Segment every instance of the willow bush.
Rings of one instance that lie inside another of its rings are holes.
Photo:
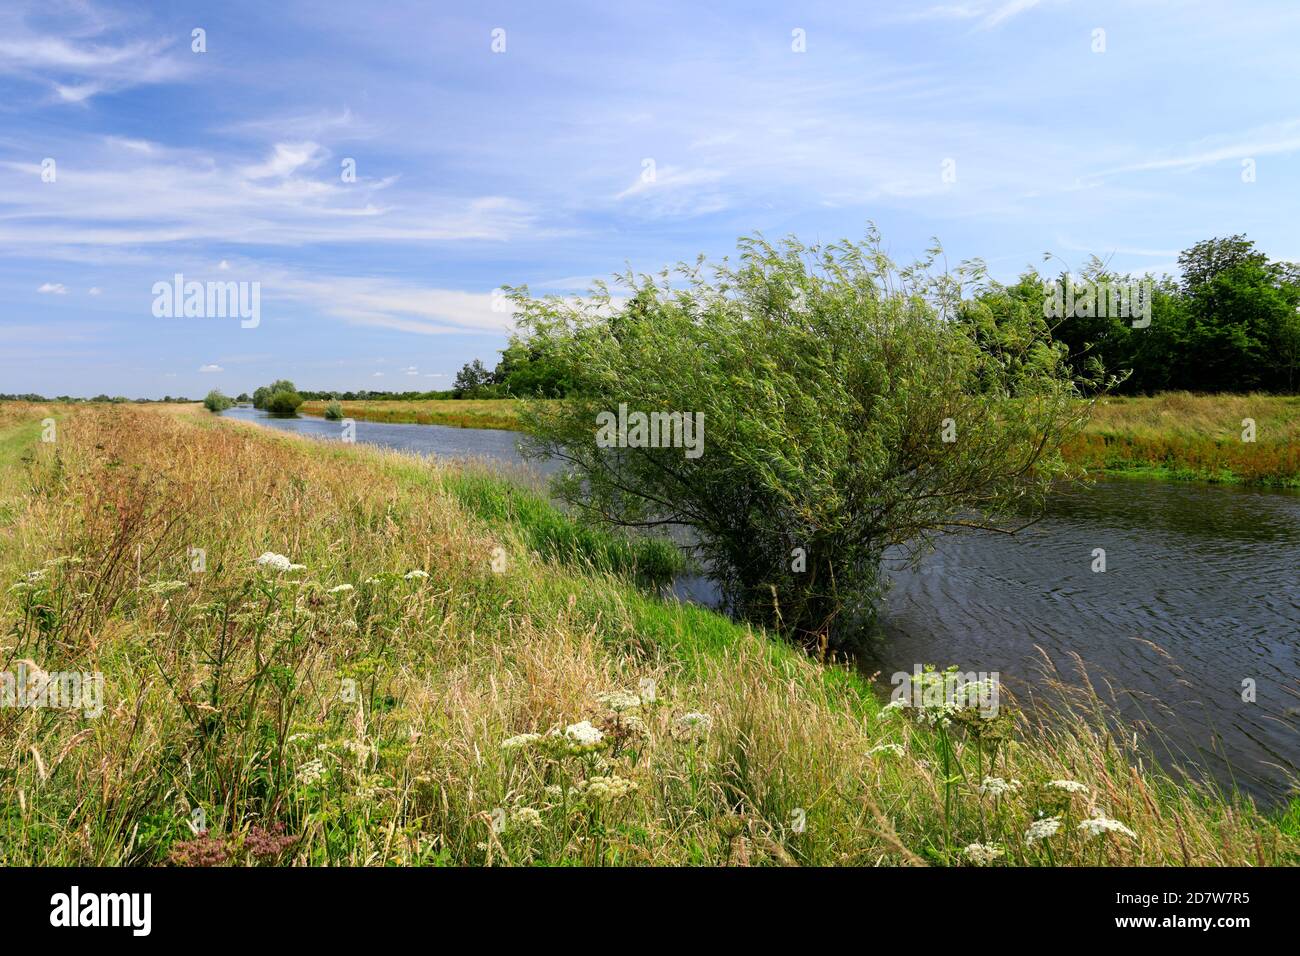
[[[529,403],[522,414],[534,455],[568,463],[554,484],[557,495],[594,520],[637,529],[686,526],[734,612],[808,641],[840,643],[870,621],[881,595],[881,556],[891,547],[915,561],[937,534],[958,530],[1013,530],[1040,508],[1051,483],[1072,474],[1058,449],[1082,428],[1088,410],[1042,316],[1024,312],[1001,317],[993,330],[971,320],[962,303],[988,283],[981,263],[967,263],[951,274],[935,270],[938,248],[909,268],[896,268],[873,230],[864,241],[806,246],[791,238],[775,246],[762,239],[740,239],[738,261],[709,265],[703,258],[653,276],[628,274],[580,299],[532,298],[525,289],[512,290],[522,338],[575,384],[566,400]],[[611,446],[606,424],[623,407],[629,420],[633,412],[703,415],[703,440],[698,456],[681,447],[638,447],[635,427]]]

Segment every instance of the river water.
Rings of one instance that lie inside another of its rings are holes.
[[[916,569],[894,568],[883,616],[883,640],[860,661],[887,686],[891,675],[926,663],[997,674],[1023,701],[1042,695],[1045,659],[1070,683],[1082,680],[1074,655],[1081,659],[1094,686],[1124,717],[1154,729],[1150,741],[1167,762],[1203,770],[1224,786],[1235,786],[1269,804],[1283,799],[1300,769],[1300,496],[1224,486],[1108,479],[1055,496],[1043,520],[1015,536],[972,534],[945,536]],[[357,421],[356,441],[450,458],[478,458],[500,464],[517,477],[526,474],[516,432]],[[224,415],[328,439],[340,437],[340,423],[311,418],[276,418],[250,408],[234,408]],[[698,578],[679,583],[678,595],[705,603],[716,602],[716,588]],[[1095,548],[1105,551],[1105,571],[1096,570]]]

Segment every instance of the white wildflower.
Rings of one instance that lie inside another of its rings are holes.
[[[512,750],[524,748],[536,741],[542,739],[540,734],[534,733],[525,733],[506,738],[501,744],[502,750]]]
[[[283,555],[271,552],[265,552],[255,560],[259,566],[269,567],[275,570],[283,572],[291,570],[293,566],[289,559]]]
[[[1097,812],[1094,818],[1084,821],[1078,825],[1077,829],[1091,837],[1095,837],[1107,832],[1123,834],[1133,839],[1137,839],[1137,833],[1118,821],[1106,818],[1103,814]]]
[[[424,570],[416,569],[405,574],[403,579],[410,581],[420,579],[426,579],[430,576]]]
[[[996,844],[972,843],[964,848],[963,852],[974,864],[983,865],[991,863],[1004,854],[1004,850]]]
[[[296,776],[299,783],[305,785],[310,785],[315,783],[322,779],[325,775],[325,768],[324,764],[321,760],[317,759],[309,762],[299,767]]]
[[[614,775],[609,776],[594,776],[579,782],[574,789],[577,794],[587,796],[599,801],[610,801],[623,797],[638,788],[636,782]]]
[[[1034,821],[1026,832],[1025,837],[1026,842],[1031,844],[1055,835],[1060,828],[1061,822],[1060,817],[1054,816]]]
[[[1020,788],[1021,784],[1018,780],[1007,781],[1002,778],[986,776],[978,788],[979,794],[997,797],[1014,791]]]
[[[900,744],[894,743],[883,743],[871,749],[867,754],[872,755],[879,753],[888,753],[900,757],[904,755],[904,749]]]
[[[565,727],[564,736],[571,746],[578,748],[595,748],[600,744],[604,736],[602,732],[588,721],[583,721]]]
[[[710,714],[699,712],[689,712],[682,715],[677,719],[676,724],[679,733],[687,737],[700,737],[705,735],[712,729],[713,719]]]
[[[530,807],[520,807],[513,809],[510,816],[511,824],[516,827],[531,827],[540,828],[543,824],[539,811]]]
[[[893,716],[895,712],[906,709],[911,705],[904,699],[900,698],[891,701],[882,708],[877,718],[883,720]]]
[[[1070,793],[1087,794],[1089,791],[1089,787],[1082,783],[1066,779],[1049,781],[1047,786],[1062,790]]]
[[[345,594],[354,591],[354,586],[348,583],[344,583],[328,589],[327,593],[332,595]]]
[[[637,695],[622,691],[612,691],[598,694],[596,699],[612,712],[617,714],[629,710],[635,709],[641,705],[641,700]]]

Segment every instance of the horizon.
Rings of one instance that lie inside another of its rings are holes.
[[[450,389],[458,368],[476,357],[490,365],[510,333],[511,317],[492,294],[506,285],[571,296],[628,267],[649,274],[680,261],[733,255],[739,235],[796,236],[808,243],[860,238],[875,221],[894,260],[909,263],[939,238],[949,264],[980,256],[998,281],[1012,281],[1052,252],[1076,271],[1093,254],[1122,274],[1174,274],[1178,252],[1206,238],[1244,233],[1273,259],[1300,260],[1293,230],[1300,115],[1286,100],[1297,70],[1289,43],[1300,9],[1280,3],[1082,3],[1059,0],[978,0],[961,4],[885,3],[848,19],[832,5],[811,3],[791,12],[729,3],[716,9],[610,10],[581,4],[548,11],[508,2],[450,14],[403,2],[360,14],[350,5],[170,5],[165,11],[134,3],[13,4],[0,14],[2,265],[0,392],[54,395],[236,395],[283,376],[309,391],[431,392]],[[154,287],[179,274],[199,283],[257,283],[260,320],[157,316]]]

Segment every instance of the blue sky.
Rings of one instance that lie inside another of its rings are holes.
[[[1050,250],[1077,268],[1093,253],[1125,271],[1170,271],[1180,249],[1209,236],[1245,232],[1275,258],[1300,259],[1300,56],[1300,3],[1277,2],[1001,0],[764,4],[751,1],[710,4],[317,2],[131,3],[5,0],[0,34],[0,392],[200,396],[216,386],[233,395],[285,375],[306,389],[442,389],[471,357],[494,363],[511,319],[491,306],[494,287],[526,284],[535,292],[580,293],[594,277],[731,252],[739,234],[796,235],[807,241],[861,236],[871,219],[898,260],[910,260],[938,236],[952,262],[981,255],[997,278],[1011,279]],[[233,318],[154,318],[152,286],[179,273],[189,280],[260,282],[261,324],[245,329]],[[194,29],[205,30],[206,52],[192,51]],[[54,182],[42,181],[43,160],[54,159]],[[355,182],[343,181],[344,161],[355,161]],[[496,29],[504,30],[504,53],[492,49]]]

